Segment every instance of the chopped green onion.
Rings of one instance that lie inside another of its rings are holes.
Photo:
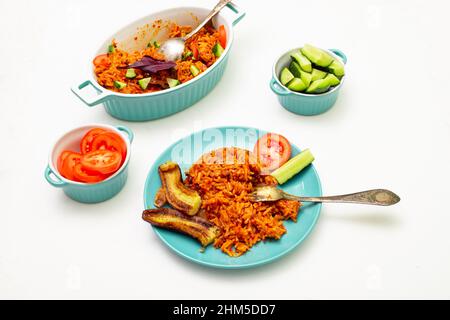
[[[212,50],[215,56],[218,58],[223,54],[224,50],[222,46],[218,43],[216,43]]]
[[[157,41],[152,41],[154,42],[149,42],[147,45],[148,49],[149,48],[153,46],[156,48],[160,48],[161,46],[159,42]]]
[[[149,78],[144,78],[138,81],[138,83],[140,86],[142,90],[146,90],[151,80],[151,77],[147,77]]]
[[[196,66],[195,65],[191,65],[190,68],[191,74],[195,77],[200,73],[200,69]]]
[[[193,54],[191,51],[186,51],[188,52],[183,53],[182,58],[182,60],[186,60],[190,57],[194,55]]]
[[[127,85],[125,83],[118,81],[114,81],[114,86],[118,89],[120,90],[126,87]]]
[[[168,78],[167,77],[167,82],[170,88],[178,86],[180,83],[180,81],[176,79]]]
[[[126,73],[126,78],[131,79],[135,78],[136,77],[136,73],[134,69],[130,68],[132,69],[128,69]]]

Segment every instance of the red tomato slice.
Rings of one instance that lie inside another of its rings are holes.
[[[199,54],[199,52],[197,46],[193,45],[192,47],[192,51],[194,59],[197,60],[198,60]]]
[[[84,155],[81,160],[81,164],[86,172],[95,173],[99,173],[104,175],[113,173],[117,171],[120,167],[122,163],[122,158],[121,153],[116,151],[104,150],[96,150],[98,151],[93,151]]]
[[[57,163],[57,169],[60,173],[61,172],[63,163],[66,158],[72,153],[74,152],[70,151],[66,151],[68,150],[64,151],[63,151],[58,158]]]
[[[81,163],[77,163],[74,167],[73,170],[73,174],[75,178],[78,181],[86,183],[95,183],[100,182],[106,179],[107,177],[106,175],[91,173],[85,170]]]
[[[95,137],[102,133],[107,132],[107,130],[99,128],[94,128],[87,132],[81,141],[80,145],[80,149],[82,154],[85,154],[93,150],[92,147],[92,143]]]
[[[95,57],[95,59],[93,61],[94,66],[98,67],[100,66],[109,67],[111,63],[107,54],[102,54]]]
[[[259,139],[254,148],[254,152],[257,156],[262,168],[263,173],[270,173],[280,167],[284,164],[290,159],[292,150],[289,141],[284,137],[280,135],[272,133],[268,133]]]
[[[101,150],[105,150],[116,151],[120,153],[124,162],[126,157],[127,152],[127,148],[126,144],[120,136],[113,132],[105,132],[94,137],[92,144],[92,151]]]
[[[227,36],[226,31],[224,25],[221,25],[219,28],[219,42],[222,47],[223,48],[225,49],[226,48],[227,40]]]
[[[82,156],[81,154],[73,152],[71,152],[71,153],[67,155],[62,163],[60,171],[60,174],[67,179],[74,181],[78,181],[75,177],[73,173],[73,170],[76,164],[80,163]]]

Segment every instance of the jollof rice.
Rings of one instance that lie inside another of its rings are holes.
[[[115,50],[107,54],[108,64],[100,64],[95,66],[95,73],[99,84],[107,89],[118,92],[132,94],[139,94],[159,91],[168,88],[167,78],[178,79],[182,84],[194,78],[190,70],[191,65],[195,65],[202,73],[218,59],[211,50],[218,41],[219,36],[218,31],[208,26],[203,28],[196,34],[186,41],[184,56],[187,58],[176,61],[176,67],[171,70],[165,70],[150,74],[147,74],[140,70],[136,69],[135,70],[137,76],[133,79],[126,78],[127,67],[146,56],[149,56],[156,60],[165,61],[164,57],[157,47],[151,45],[146,49],[129,53],[122,50],[117,47],[117,43],[113,43]],[[171,38],[184,36],[193,29],[189,26],[180,26],[172,22],[169,26],[169,37]],[[149,86],[144,90],[139,86],[138,80],[151,76],[151,80]],[[117,89],[114,85],[115,80],[128,84],[123,89]],[[194,60],[192,55],[188,57],[187,52],[194,52],[194,50],[198,50],[198,59]]]
[[[189,170],[186,181],[189,186],[199,192],[202,198],[202,214],[221,229],[221,233],[213,245],[231,256],[236,257],[242,255],[258,242],[268,239],[279,239],[287,232],[282,222],[289,219],[296,221],[301,204],[296,201],[282,200],[271,203],[254,203],[249,201],[249,195],[255,186],[263,184],[268,185],[276,185],[276,180],[270,176],[264,176],[260,175],[261,170],[252,153],[246,150],[235,148],[222,148],[206,154],[195,164]]]

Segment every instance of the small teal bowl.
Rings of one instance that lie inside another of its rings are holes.
[[[287,110],[296,114],[308,116],[318,115],[324,113],[333,107],[338,98],[341,87],[342,88],[346,75],[341,79],[341,83],[328,92],[320,94],[310,94],[294,92],[286,88],[279,80],[279,75],[284,67],[288,67],[291,61],[290,54],[301,49],[297,48],[287,52],[280,57],[273,67],[273,71],[272,78],[270,82],[270,87],[277,96],[280,103]],[[336,59],[340,59],[345,65],[347,62],[347,57],[343,52],[337,49],[324,50]]]
[[[143,94],[125,94],[116,92],[103,88],[97,81],[93,68],[90,63],[91,75],[88,79],[73,87],[72,92],[90,107],[102,104],[109,115],[122,120],[139,122],[153,120],[169,116],[190,107],[208,94],[221,80],[227,65],[234,38],[233,27],[246,15],[235,4],[227,4],[228,10],[222,10],[213,20],[213,25],[217,27],[223,24],[227,33],[227,46],[221,57],[210,67],[194,79],[176,87],[156,92]],[[191,25],[195,27],[198,23],[195,17],[201,18],[206,17],[210,10],[205,8],[183,7],[154,13],[136,21],[125,27],[105,41],[95,55],[104,54],[113,40],[117,41],[120,48],[128,51],[143,50],[149,42],[155,40],[163,42],[166,37],[163,32],[155,36],[153,30],[141,29],[145,26],[151,26],[152,22],[158,20],[175,22],[181,25]]]
[[[48,166],[45,170],[45,177],[49,184],[57,188],[61,188],[68,197],[76,201],[83,203],[96,203],[103,202],[110,199],[120,192],[126,183],[128,172],[128,165],[131,154],[131,145],[134,135],[131,130],[123,126],[112,126],[100,124],[93,124],[74,129],[62,136],[56,143],[50,153]],[[102,128],[116,132],[122,137],[127,146],[127,156],[121,168],[113,175],[107,179],[99,183],[91,184],[75,182],[64,178],[59,172],[57,168],[57,161],[60,154],[65,150],[69,150],[79,152],[79,145],[81,140],[85,133],[93,128]]]

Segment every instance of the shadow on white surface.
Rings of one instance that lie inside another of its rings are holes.
[[[322,209],[321,216],[316,226],[308,238],[293,251],[280,259],[268,264],[249,269],[229,270],[212,268],[205,266],[196,264],[179,256],[168,248],[155,236],[151,241],[157,241],[166,249],[167,255],[171,257],[173,263],[180,265],[192,272],[200,272],[203,276],[214,278],[218,277],[230,281],[236,281],[244,279],[248,280],[258,278],[262,279],[261,276],[268,275],[289,270],[296,267],[300,270],[302,267],[302,261],[307,258],[308,253],[314,249],[315,245],[319,238],[325,236],[321,231],[321,222],[326,219],[330,222],[333,220],[338,220],[344,223],[353,224],[357,227],[361,225],[377,227],[381,230],[386,227],[390,228],[399,227],[401,223],[400,219],[387,210],[380,211],[376,209],[366,207],[362,209],[360,213],[337,214],[328,208]]]
[[[314,245],[315,241],[319,236],[320,223],[319,221],[312,233],[298,247],[288,254],[281,258],[273,262],[252,268],[245,269],[232,270],[213,268],[197,264],[181,257],[166,247],[166,245],[155,236],[152,240],[157,241],[166,249],[167,255],[170,255],[173,263],[178,265],[182,264],[182,267],[187,269],[191,272],[199,272],[204,276],[214,278],[221,277],[229,281],[243,279],[258,278],[263,275],[269,275],[278,272],[282,272],[292,267],[293,264],[298,264],[300,267],[303,258]]]
[[[388,210],[384,210],[368,209],[361,209],[361,212],[348,214],[328,214],[326,219],[336,220],[351,224],[362,224],[374,226],[379,227],[389,227],[391,228],[400,226],[401,222],[398,216]]]

